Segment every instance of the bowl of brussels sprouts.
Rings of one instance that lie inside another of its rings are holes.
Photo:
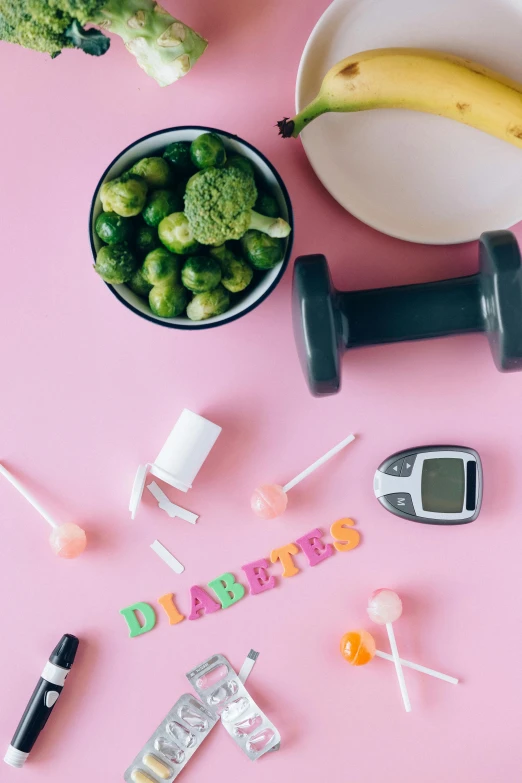
[[[181,329],[198,329],[222,325],[243,316],[257,306],[271,293],[282,277],[291,254],[293,221],[290,198],[281,177],[266,157],[246,141],[224,131],[198,126],[185,126],[163,130],[145,136],[124,149],[110,164],[98,182],[91,204],[89,228],[95,271],[120,302],[140,316],[166,327]]]

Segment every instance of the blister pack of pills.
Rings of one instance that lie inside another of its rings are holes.
[[[252,698],[227,659],[222,654],[216,654],[187,674],[187,678],[196,691],[207,708],[220,718],[223,726],[252,761],[280,745],[280,735],[276,727],[261,710]]]
[[[126,771],[123,779],[128,783],[169,783],[176,778],[219,720],[214,711],[206,707],[191,694],[182,695]]]

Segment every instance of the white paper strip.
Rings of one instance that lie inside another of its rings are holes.
[[[259,653],[251,649],[248,655],[239,671],[238,676],[242,683],[245,683],[253,668],[259,655]]]
[[[150,546],[153,551],[177,574],[181,574],[186,568],[156,539]]]
[[[160,508],[166,512],[171,518],[178,517],[194,525],[199,517],[194,513],[178,505],[173,503],[155,482],[151,482],[147,487],[147,488],[158,502]]]

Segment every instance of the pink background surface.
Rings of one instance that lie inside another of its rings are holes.
[[[225,327],[197,333],[179,333],[150,324],[119,305],[92,272],[87,223],[91,194],[104,167],[124,146],[148,132],[179,124],[208,124],[240,134],[262,150],[278,168],[292,195],[296,218],[295,253],[325,252],[338,285],[354,288],[429,280],[475,271],[477,246],[419,247],[381,236],[346,214],[316,181],[299,143],[279,141],[272,124],[292,110],[296,70],[303,45],[327,2],[179,0],[166,5],[212,41],[207,53],[189,78],[163,91],[140,71],[118,40],[100,61],[69,51],[56,60],[1,43],[2,238],[0,459],[19,475],[62,520],[75,519],[89,531],[89,549],[77,562],[58,561],[47,546],[47,527],[6,482],[0,484],[2,530],[0,684],[0,745],[7,746],[46,658],[63,632],[77,633],[83,643],[65,692],[23,773],[1,766],[1,781],[116,781],[179,695],[189,689],[183,674],[213,652],[223,652],[238,668],[251,646],[261,652],[249,687],[283,734],[282,750],[252,765],[219,727],[183,773],[183,780],[234,781],[280,779],[407,783],[485,783],[520,780],[520,620],[517,613],[522,539],[518,490],[522,452],[519,429],[522,376],[497,374],[482,336],[369,349],[345,357],[343,393],[322,401],[310,397],[296,360],[289,305],[291,271],[267,301],[247,317]],[[486,480],[483,512],[473,525],[446,529],[408,523],[386,513],[373,499],[372,475],[379,462],[395,450],[432,441],[470,444],[482,454]],[[310,569],[301,554],[302,573],[262,595],[249,597],[225,611],[171,628],[161,613],[155,631],[130,640],[118,609],[174,591],[181,610],[188,614],[188,589],[258,558],[318,526],[326,531],[336,518],[350,515],[363,535],[360,547]],[[154,457],[184,406],[223,425],[223,432],[189,495],[174,498],[202,515],[196,527],[170,520],[147,499],[135,523],[130,522],[126,508],[135,466]],[[364,610],[368,594],[380,585],[395,588],[403,597],[404,613],[395,630],[402,656],[462,678],[457,688],[413,672],[405,673],[414,712],[404,713],[392,665],[379,659],[364,669],[349,668],[337,650],[342,632],[362,626],[374,631],[380,649],[389,650],[383,629],[371,626]],[[287,515],[267,524],[253,518],[247,501],[260,481],[286,481],[353,429],[361,438],[335,462],[293,491]],[[185,563],[186,573],[176,577],[147,547],[157,537]]]

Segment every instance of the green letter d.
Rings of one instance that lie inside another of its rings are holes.
[[[153,629],[156,624],[156,615],[154,609],[149,603],[139,602],[120,610],[120,611],[127,623],[130,632],[129,634],[131,638],[145,633]],[[144,620],[143,625],[141,624],[136,612],[140,612]]]

